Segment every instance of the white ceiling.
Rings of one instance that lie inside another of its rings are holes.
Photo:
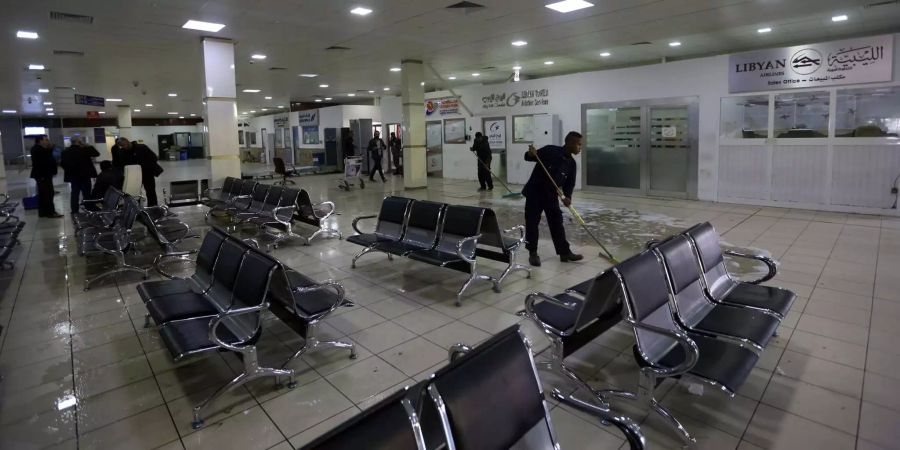
[[[188,18],[226,24],[226,28],[214,35],[235,40],[239,89],[260,88],[259,94],[239,93],[239,111],[268,109],[294,101],[311,102],[317,96],[332,96],[336,102],[372,102],[366,91],[351,99],[346,93],[375,90],[375,95],[398,95],[401,74],[388,70],[406,58],[420,59],[434,66],[442,77],[457,76],[457,81],[439,81],[432,73],[426,73],[427,90],[480,82],[502,82],[511,76],[511,66],[523,65],[522,77],[537,77],[655,62],[664,57],[674,59],[823,40],[856,35],[900,31],[900,3],[866,8],[876,0],[590,0],[597,6],[564,15],[543,6],[555,0],[476,0],[486,7],[475,10],[445,9],[458,0],[227,0],[213,1],[191,0],[0,0],[0,107],[29,115],[42,114],[43,101],[53,101],[56,115],[82,117],[89,108],[73,104],[73,92],[115,98],[142,110],[134,117],[166,117],[167,111],[201,115],[202,76],[201,33],[180,28]],[[50,20],[50,11],[89,15],[95,20],[89,25]],[[364,18],[349,14],[349,10],[361,4],[375,11]],[[38,31],[39,40],[16,39],[16,30]],[[53,55],[54,50],[85,52],[83,57]],[[45,72],[26,71],[29,63],[45,64]],[[850,16],[847,22],[832,23],[830,18],[838,13]],[[265,53],[268,59],[250,64],[252,53]],[[351,48],[346,51],[325,51],[332,44]],[[527,40],[527,47],[512,47],[511,40]],[[317,78],[300,78],[298,73],[319,73]],[[773,27],[772,33],[758,34],[757,28]],[[115,104],[107,103],[108,116],[115,115]],[[666,44],[675,39],[683,45],[673,49]],[[39,88],[50,88],[50,94],[37,94]],[[601,58],[602,51],[611,51],[612,57]],[[630,45],[647,40],[650,45]],[[470,73],[482,73],[476,81]],[[331,86],[320,90],[320,82]]]

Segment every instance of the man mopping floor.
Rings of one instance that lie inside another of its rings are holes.
[[[560,200],[568,208],[571,204],[573,191],[575,186],[577,166],[573,156],[581,153],[582,141],[582,134],[572,131],[566,135],[564,147],[549,145],[537,150],[531,146],[523,159],[530,162],[537,162],[528,181],[525,185],[522,192],[526,199],[525,207],[526,247],[529,252],[529,263],[533,266],[541,266],[541,261],[538,253],[539,225],[542,213],[546,216],[555,249],[562,262],[572,262],[582,260],[583,256],[572,252],[566,238],[561,209],[559,205]]]

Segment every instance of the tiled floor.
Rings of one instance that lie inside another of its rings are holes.
[[[553,259],[547,238],[541,242],[545,263],[530,280],[514,274],[498,295],[487,283],[474,285],[459,308],[452,301],[464,275],[370,254],[351,270],[350,259],[359,248],[342,240],[320,240],[307,247],[292,243],[273,252],[286,264],[316,279],[339,279],[359,306],[341,309],[321,327],[323,335],[348,337],[359,345],[359,359],[349,360],[345,351],[314,353],[293,364],[300,385],[291,391],[263,379],[231,393],[207,413],[207,425],[197,432],[190,427],[191,406],[236,374],[239,360],[226,353],[174,364],[155,333],[142,327],[144,309],[134,289],[139,280],[129,275],[83,292],[83,278],[103,268],[103,257],[84,259],[59,242],[72,231],[65,220],[38,219],[29,211],[21,246],[14,251],[15,269],[0,272],[0,375],[0,449],[78,448],[186,448],[285,449],[302,445],[389,393],[424,377],[445,363],[446,346],[459,341],[474,344],[512,323],[521,323],[538,349],[546,349],[547,342],[532,325],[514,316],[528,291],[556,293],[609,267],[574,224],[567,223],[570,239],[587,257],[583,263],[563,265]],[[900,219],[674,200],[633,198],[577,193],[576,203],[597,233],[620,258],[635,253],[643,241],[707,219],[715,225],[729,245],[766,250],[781,261],[781,270],[773,284],[793,289],[800,297],[744,387],[731,399],[708,389],[702,397],[689,394],[684,386],[667,381],[657,395],[699,440],[695,448],[871,449],[900,447],[900,332],[896,326],[900,317]],[[636,373],[629,330],[618,327],[569,358],[571,366],[596,385],[635,389]],[[336,190],[333,175],[297,179],[316,198],[334,200],[341,214],[334,221],[348,236],[353,216],[375,212],[383,194],[401,186],[396,180],[348,193]],[[479,195],[473,182],[432,179],[429,189],[404,192],[404,196],[495,207],[504,225],[521,223],[521,200],[501,199],[501,192]],[[551,414],[564,449],[621,448],[624,442],[618,431],[601,426],[596,419],[555,404]],[[267,321],[260,346],[262,362],[273,365],[294,352],[300,338],[273,318]],[[659,422],[628,404],[615,404],[638,420],[654,448],[678,448],[679,440]],[[203,209],[180,208],[187,221],[201,226]],[[147,265],[158,249],[148,243],[136,261]],[[742,272],[758,269],[734,264],[735,270]]]

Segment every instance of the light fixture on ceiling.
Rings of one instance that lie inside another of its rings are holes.
[[[265,96],[264,99],[266,100],[270,100],[273,98],[270,96]]]
[[[306,78],[314,78],[318,76],[318,74],[312,73],[302,73],[298,75],[298,76]]]
[[[370,8],[360,7],[362,6],[354,8],[349,12],[352,14],[361,16],[365,16],[373,12]]]
[[[421,86],[425,86],[425,82],[423,80],[420,84]]]
[[[526,46],[528,44],[527,41],[521,40],[518,40],[511,42],[511,45],[518,47]]]
[[[373,90],[369,90],[368,93],[373,94],[376,92]]]
[[[327,84],[321,84],[320,83],[319,88],[327,88],[330,86]]]
[[[243,115],[246,115],[247,113],[247,111],[245,111],[240,113]]]
[[[43,105],[48,106],[52,105],[54,103],[47,101],[49,102],[43,102]]]
[[[759,28],[757,31],[758,33],[763,34],[768,33],[772,31],[772,28],[770,27],[762,27],[764,28]]]
[[[512,70],[517,71],[521,70],[522,68],[522,66],[518,65],[512,67]]]
[[[286,106],[282,105],[278,105],[277,108],[283,108]]]
[[[203,31],[214,32],[218,32],[226,26],[224,24],[220,24],[201,21],[193,20],[188,20],[181,28]]]
[[[681,42],[677,41],[673,41],[668,43],[668,45],[671,47],[677,47],[681,46]]]
[[[385,87],[384,86],[383,91],[390,91],[390,87]]]
[[[184,119],[186,117],[182,116],[177,117],[180,119]]]
[[[350,97],[354,97],[357,95],[354,93],[348,93],[347,96]]]
[[[557,11],[561,13],[566,13],[594,6],[592,3],[582,0],[563,0],[557,2],[545,5],[548,8]]]
[[[104,100],[107,102],[120,102],[123,100],[120,98],[108,98]]]
[[[448,80],[455,80],[458,78],[455,76],[450,76],[449,75]]]
[[[831,20],[833,22],[841,22],[846,21],[848,20],[848,16],[845,14],[841,14],[843,15],[837,15],[832,17]]]
[[[330,101],[332,100],[332,97],[327,97],[323,100]]]
[[[40,71],[45,70],[45,66],[41,64],[29,64],[28,69],[31,70]]]
[[[168,97],[176,97],[179,95],[176,93],[168,93]]]
[[[474,77],[479,77],[480,75],[480,73],[472,73],[471,76]]]
[[[190,117],[196,117],[196,114],[192,114],[194,113],[190,114]]]
[[[544,61],[544,65],[553,65],[554,63],[554,61]]]
[[[258,111],[254,110],[250,110],[251,115],[252,113],[256,113]]]
[[[262,92],[258,89],[245,89],[241,92],[248,93],[257,93]]]
[[[16,34],[17,39],[18,38],[25,39],[38,39],[39,37],[38,33],[30,31],[19,30]]]
[[[51,112],[49,112],[48,111],[47,116],[55,116],[55,113]]]
[[[14,114],[18,112],[15,110],[5,109],[1,111],[3,112],[1,113],[8,114]]]
[[[149,104],[145,104],[145,107],[149,107],[147,108],[153,107],[153,104],[147,103]]]
[[[49,89],[43,88],[39,89],[38,88],[38,93],[49,93]]]
[[[314,101],[317,103],[319,103],[323,101],[322,99],[315,99]]]
[[[100,116],[101,115],[105,115],[107,113],[104,111],[99,111]]]
[[[166,114],[171,115],[176,115],[176,116],[180,113],[176,112],[169,112]]]
[[[141,112],[141,109],[135,109],[132,111],[137,113]]]
[[[401,68],[399,67],[391,67],[390,70],[392,72],[397,72],[401,71]]]
[[[611,53],[609,52],[603,52],[599,54],[601,55],[600,56],[605,58],[606,57],[610,57],[611,55]]]
[[[258,60],[265,60],[267,56],[263,54],[253,54],[252,56],[251,54],[251,59]]]
[[[50,107],[52,108],[46,108],[45,111],[48,112],[53,112],[54,110],[54,108]]]
[[[267,108],[263,108],[260,110],[264,111],[268,111],[268,109]]]

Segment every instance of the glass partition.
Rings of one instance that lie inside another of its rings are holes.
[[[586,137],[585,141],[586,155],[586,181],[588,185],[636,189],[641,189],[641,107],[625,107],[623,108],[589,108],[585,112]]]
[[[775,122],[774,138],[823,138],[828,136],[829,110],[829,92],[821,91],[807,92],[784,94],[779,94],[775,96],[774,124]]]
[[[720,137],[730,139],[764,139],[768,137],[769,95],[757,95],[755,96],[733,97],[723,98],[721,102],[721,116]]]
[[[894,87],[886,88],[869,88],[841,90],[837,91],[836,110],[835,137],[897,137],[900,132],[900,88]]]

